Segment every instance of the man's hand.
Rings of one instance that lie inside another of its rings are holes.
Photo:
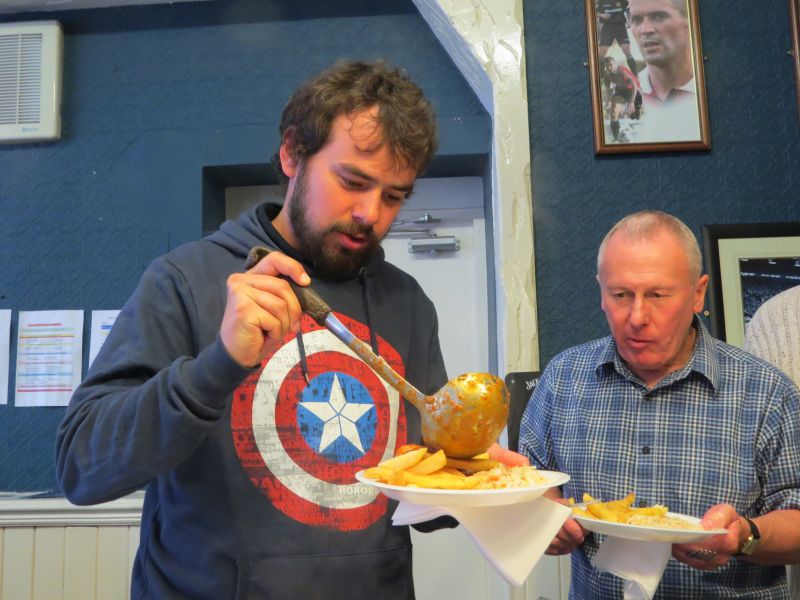
[[[562,526],[545,553],[549,555],[559,555],[568,554],[584,542],[586,533],[582,526],[574,519],[568,518]],[[527,457],[503,447],[494,442],[487,451],[491,459],[496,460],[510,466],[528,465],[529,461]],[[554,488],[547,491],[544,495],[552,500],[568,506],[567,501],[561,497],[560,491]]]
[[[684,544],[673,544],[672,549],[672,555],[679,561],[699,570],[714,570],[726,564],[730,559],[732,555],[738,552],[741,546],[741,542],[749,533],[749,528],[745,531],[746,523],[733,507],[727,504],[718,504],[707,510],[700,523],[706,529],[726,529],[727,533],[710,537],[700,542]]]
[[[509,466],[529,465],[529,459],[525,456],[503,447],[495,442],[487,450],[490,459],[495,460]]]
[[[258,365],[266,355],[277,347],[288,333],[299,331],[302,312],[300,305],[288,282],[277,276],[285,275],[300,285],[309,285],[310,279],[299,262],[279,252],[271,252],[245,273],[233,273],[227,280],[227,298],[220,333],[223,344],[233,359],[243,366],[250,367]]]
[[[574,518],[570,517],[564,523],[554,539],[546,550],[545,554],[554,556],[568,554],[584,543],[586,535],[586,531]],[[561,497],[557,490],[549,490],[544,495],[557,503],[568,505],[568,501]]]

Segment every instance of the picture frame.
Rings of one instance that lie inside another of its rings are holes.
[[[795,67],[795,80],[799,115],[800,113],[800,0],[789,0],[789,12],[792,43],[792,51]]]
[[[585,0],[595,154],[604,154],[676,151],[698,151],[711,149],[697,0],[662,0],[665,9],[657,15],[646,12],[641,0]],[[666,75],[676,71],[686,75],[677,80]],[[666,69],[678,61],[684,68]]]
[[[783,290],[800,284],[800,222],[779,222],[773,223],[710,224],[702,226],[703,252],[706,271],[709,276],[706,315],[709,319],[710,332],[715,337],[739,347],[743,346],[746,325],[759,306],[768,299]]]

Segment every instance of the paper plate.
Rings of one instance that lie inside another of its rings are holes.
[[[497,506],[515,504],[532,500],[544,494],[546,490],[556,486],[561,486],[569,480],[569,476],[564,473],[553,471],[537,471],[547,480],[543,483],[528,487],[486,490],[450,490],[390,485],[366,478],[363,470],[356,473],[355,477],[361,482],[377,488],[385,495],[393,499],[419,505],[465,507]]]
[[[647,526],[616,523],[582,516],[572,515],[585,529],[593,532],[619,538],[632,540],[677,543],[685,543],[698,541],[711,536],[727,533],[725,529],[702,530]],[[700,519],[691,516],[669,512],[667,516],[681,519],[699,525]]]

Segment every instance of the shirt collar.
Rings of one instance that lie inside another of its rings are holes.
[[[656,387],[663,387],[685,378],[693,372],[697,373],[705,378],[716,391],[719,387],[720,377],[720,367],[714,352],[714,347],[717,342],[709,333],[698,316],[694,315],[692,324],[697,332],[694,350],[688,363],[680,369],[668,375],[658,383]],[[595,366],[595,373],[599,378],[608,375],[613,369],[627,379],[641,381],[639,377],[633,373],[619,354],[613,336],[608,336],[605,344],[602,348]]]
[[[639,72],[638,76],[641,92],[647,95],[652,95],[653,91],[649,76],[649,68],[645,67],[642,71]],[[679,90],[695,94],[695,80],[693,76],[688,82],[683,85],[672,89],[675,90]]]

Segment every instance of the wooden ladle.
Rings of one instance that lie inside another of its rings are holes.
[[[506,425],[509,412],[509,393],[502,379],[491,374],[478,372],[462,374],[451,380],[433,395],[425,395],[394,371],[384,359],[374,353],[370,346],[359,339],[337,319],[325,301],[312,288],[298,285],[287,278],[303,310],[318,324],[328,329],[403,397],[416,407],[421,416],[422,434],[426,445],[436,449],[443,449],[446,455],[456,458],[468,458],[485,452],[490,445],[495,442]],[[250,250],[246,268],[251,268],[271,251],[267,248],[256,246]]]

